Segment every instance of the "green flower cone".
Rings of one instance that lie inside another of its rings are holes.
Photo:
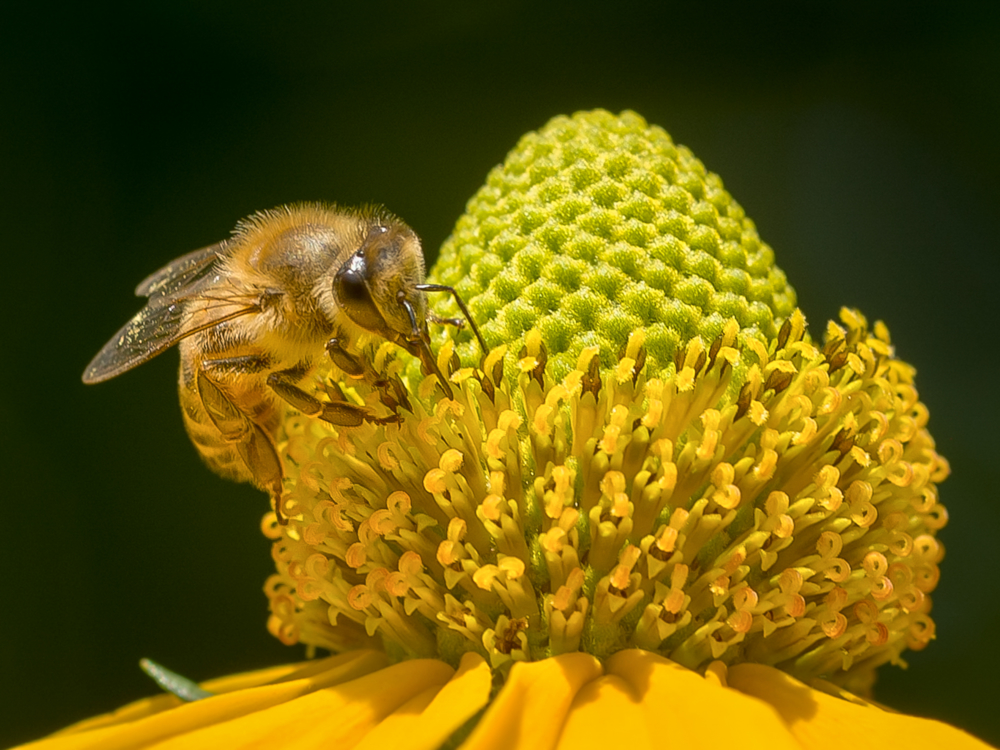
[[[774,261],[773,250],[759,239],[754,224],[723,187],[720,177],[707,171],[686,147],[675,145],[666,132],[628,111],[618,117],[602,110],[555,118],[538,132],[526,135],[470,201],[431,274],[435,281],[455,287],[467,302],[488,343],[518,352],[529,329],[537,328],[548,350],[553,378],[562,379],[573,367],[583,348],[598,345],[603,367],[611,366],[633,331],[643,328],[650,369],[661,371],[670,366],[678,349],[697,336],[712,342],[730,318],[737,320],[741,342],[749,336],[766,343],[795,307],[795,293]],[[464,361],[478,358],[474,345],[459,346]]]

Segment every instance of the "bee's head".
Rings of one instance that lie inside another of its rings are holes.
[[[438,367],[429,343],[426,297],[418,288],[424,278],[424,261],[419,238],[408,226],[398,221],[378,221],[368,226],[360,245],[340,267],[333,277],[332,292],[340,310],[360,327],[397,344],[419,358],[427,371],[436,374],[447,392],[448,386]]]

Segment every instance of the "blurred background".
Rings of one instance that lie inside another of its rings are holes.
[[[952,518],[941,536],[948,551],[934,600],[938,639],[903,669],[883,669],[876,697],[902,711],[944,719],[1000,744],[995,684],[1000,674],[1000,586],[995,582],[1000,468],[992,449],[998,415],[997,207],[1000,203],[1000,16],[988,3],[904,4],[777,3],[737,9],[676,2],[556,2],[443,0],[405,9],[389,2],[264,4],[169,1],[114,8],[100,3],[21,4],[0,26],[0,213],[4,325],[0,437],[5,531],[0,558],[0,746],[21,742],[157,691],[135,664],[146,655],[196,680],[303,657],[267,635],[263,583],[272,568],[268,543],[258,531],[267,500],[253,489],[220,481],[202,466],[183,432],[175,391],[176,354],[171,352],[108,384],[85,388],[79,377],[90,358],[141,305],[130,292],[146,274],[186,251],[220,240],[245,214],[292,201],[383,202],[417,229],[432,257],[473,193],[520,136],[558,114],[588,108],[633,109],[691,148],[744,206],[793,283],[815,334],[845,304],[888,322],[899,355],[918,367],[918,387],[931,412],[930,427],[954,472],[941,491]]]

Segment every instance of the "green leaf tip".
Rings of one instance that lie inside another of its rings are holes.
[[[737,319],[741,338],[773,339],[782,321],[795,309],[796,295],[751,221],[723,185],[686,147],[675,144],[666,132],[630,110],[617,115],[597,110],[556,117],[536,132],[526,134],[501,164],[493,169],[444,244],[430,276],[434,282],[454,286],[467,303],[489,346],[508,344],[508,355],[519,352],[527,330],[537,327],[546,346],[553,375],[558,379],[572,370],[583,347],[599,344],[604,367],[616,363],[631,331],[643,327],[651,370],[670,368],[676,349],[699,335],[708,343],[717,337],[729,318]],[[464,361],[478,361],[480,355],[474,341],[466,340],[457,348]]]

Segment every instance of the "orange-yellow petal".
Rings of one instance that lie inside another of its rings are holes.
[[[694,749],[738,748],[742,750],[800,750],[800,746],[786,728],[777,712],[764,702],[725,688],[680,665],[649,652],[634,649],[617,652],[606,661],[607,673],[623,678],[639,697],[655,746]]]
[[[200,730],[229,725],[241,717],[257,715],[318,690],[355,680],[362,675],[385,673],[380,669],[388,663],[385,655],[377,651],[363,650],[337,656],[284,673],[285,681],[236,690],[196,702],[174,705],[176,699],[170,696],[170,704],[161,700],[164,696],[131,704],[118,711],[73,727],[56,735],[24,746],[33,750],[83,750],[92,748],[102,750],[143,747],[178,736],[185,740]],[[207,689],[255,682],[260,673],[251,673],[203,685]],[[150,714],[147,702],[165,709]],[[106,721],[105,725],[93,728],[98,720]],[[227,740],[223,746],[232,747],[235,743]]]
[[[351,681],[315,691],[291,701],[176,737],[154,746],[159,750],[174,750],[265,747],[293,747],[297,750],[307,750],[313,748],[352,747],[386,717],[408,701],[431,688],[439,688],[449,680],[455,671],[441,660],[415,659],[402,662]]]
[[[558,750],[579,750],[583,748],[611,748],[622,747],[631,750],[650,750],[654,747],[647,724],[647,718],[630,685],[617,675],[605,675],[586,684],[576,695],[559,739]]]
[[[381,750],[388,747],[397,750],[435,750],[450,736],[488,702],[491,684],[491,671],[484,659],[476,653],[466,653],[452,679],[440,690],[429,690],[406,703],[376,727],[356,746],[354,750]]]
[[[991,747],[959,729],[937,721],[897,714],[871,706],[859,705],[813,689],[775,668],[757,664],[744,663],[728,668],[727,684],[745,694],[759,698],[774,706],[791,732],[807,750],[841,750],[846,747],[896,747],[911,750],[947,748],[951,750],[982,750]]]
[[[567,715],[576,695],[584,685],[600,676],[602,671],[599,661],[588,654],[577,652],[553,657],[536,662],[519,662],[513,666],[505,685],[462,747],[462,750],[548,750],[555,747]]]
[[[376,666],[367,655],[373,653],[365,649],[349,653],[301,663],[287,664],[212,679],[199,684],[203,689],[216,695],[292,679],[299,679],[328,670],[345,663],[370,664],[374,670],[384,665],[385,661],[382,657],[376,660],[381,662]],[[164,711],[182,706],[185,703],[170,693],[162,693],[151,697],[135,701],[108,713],[88,718],[58,731],[52,737],[57,737],[90,731],[101,728],[135,721]]]

